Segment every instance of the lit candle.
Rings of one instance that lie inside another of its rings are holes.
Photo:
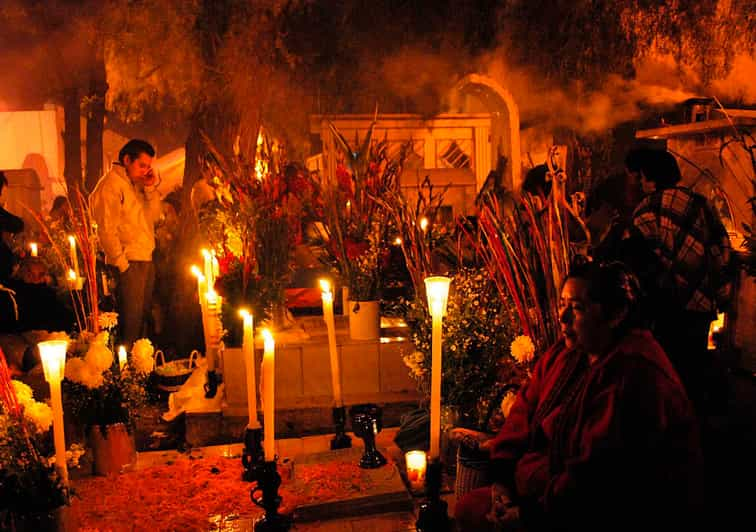
[[[423,216],[420,220],[420,226],[421,230],[425,233],[427,230],[429,225],[429,221],[427,217]]]
[[[126,349],[124,345],[120,345],[118,349],[118,354],[119,368],[122,372],[127,362],[127,353]]]
[[[243,309],[238,312],[243,319],[243,334],[242,353],[245,365],[248,403],[248,428],[253,429],[259,428],[260,424],[257,415],[256,394],[255,360],[254,355],[254,340],[253,317],[248,310]]]
[[[192,265],[190,269],[191,273],[196,277],[197,281],[198,295],[200,303],[202,305],[202,298],[203,294],[206,290],[206,279],[205,277],[196,265]]]
[[[406,453],[405,457],[406,461],[406,468],[408,481],[409,481],[412,489],[422,489],[425,483],[426,470],[427,466],[427,457],[425,451],[419,450],[414,450]]]
[[[212,289],[214,287],[213,264],[213,258],[211,253],[206,249],[202,249],[201,252],[203,256],[204,260],[204,273],[206,280],[208,289]]]
[[[333,311],[333,294],[329,280],[322,279],[319,281],[322,292],[322,297],[323,313],[328,335],[331,375],[334,402],[337,407],[343,406],[340,370],[340,361],[338,355],[336,340],[334,312]]]
[[[38,346],[43,367],[44,375],[50,387],[53,416],[54,445],[55,449],[56,465],[64,485],[68,485],[68,474],[66,460],[66,451],[63,418],[63,412],[61,392],[61,383],[64,373],[66,357],[67,341],[61,340],[51,340],[53,341],[40,342]]]
[[[71,261],[73,266],[73,270],[75,273],[75,277],[78,278],[80,274],[79,275],[79,270],[78,257],[76,249],[76,238],[72,235],[68,236],[70,251]]]
[[[450,279],[446,277],[435,276],[426,278],[425,283],[429,308],[432,318],[432,357],[430,425],[430,460],[439,458],[440,418],[441,398],[442,352],[442,322],[443,316],[446,312]]]
[[[210,287],[205,295],[205,299],[206,303],[204,317],[205,337],[207,350],[206,357],[208,371],[215,371],[218,361],[218,351],[222,333],[222,324],[220,319],[220,315],[222,306],[222,298]]]
[[[36,242],[32,242],[31,244],[30,242],[30,247],[31,257],[38,257],[38,245]]]
[[[264,353],[262,365],[263,381],[263,398],[264,426],[264,456],[266,461],[271,461],[275,460],[275,433],[274,404],[275,384],[274,380],[275,360],[275,344],[274,339],[271,333],[268,329],[263,329],[262,333],[264,340]]]
[[[76,273],[73,269],[69,269],[67,277],[70,285],[71,285],[71,290],[78,290],[79,288],[79,279]]]

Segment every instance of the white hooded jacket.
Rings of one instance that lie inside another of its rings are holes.
[[[117,267],[121,273],[127,270],[130,261],[151,261],[155,243],[155,233],[154,228],[161,215],[161,202],[159,192],[152,187],[144,188],[135,185],[128,177],[123,166],[114,163],[111,168],[100,180],[90,195],[89,200],[92,215],[98,226],[98,233],[101,245],[105,253],[106,262]]]

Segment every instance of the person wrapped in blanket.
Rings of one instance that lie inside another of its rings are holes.
[[[681,382],[665,353],[647,329],[638,327],[641,322],[634,305],[638,299],[638,282],[625,266],[617,262],[606,265],[584,262],[573,266],[562,288],[560,306],[561,339],[539,358],[529,382],[521,389],[499,434],[482,445],[489,450],[494,485],[470,491],[456,503],[456,522],[460,531],[508,530],[547,531],[564,530],[594,531],[603,530],[685,529],[687,523],[696,523],[703,492],[702,458],[696,417]]]
[[[638,175],[644,196],[633,212],[631,225],[622,243],[619,259],[627,263],[638,276],[648,299],[647,305],[654,335],[666,352],[680,376],[699,416],[704,417],[716,401],[715,372],[707,348],[710,323],[718,313],[728,311],[733,298],[733,287],[737,271],[727,231],[715,210],[706,198],[687,187],[679,186],[681,174],[677,161],[670,152],[640,148],[629,152],[626,161],[627,171]]]

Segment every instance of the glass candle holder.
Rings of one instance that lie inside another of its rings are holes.
[[[426,452],[421,450],[415,450],[405,453],[407,476],[408,480],[412,489],[415,490],[421,490],[424,488],[426,475],[427,461]]]

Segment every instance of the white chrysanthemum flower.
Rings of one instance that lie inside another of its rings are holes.
[[[501,410],[504,417],[507,418],[509,415],[511,409],[515,402],[516,395],[513,391],[509,391],[502,400],[501,405]]]
[[[96,344],[104,346],[107,346],[109,339],[109,333],[106,331],[100,331],[91,341],[92,344]]]
[[[94,368],[86,364],[85,364],[80,374],[80,383],[87,387],[91,389],[99,388],[104,382],[104,378],[102,372],[98,371]]]
[[[51,408],[46,404],[41,402],[31,401],[24,405],[24,417],[35,426],[36,432],[41,433],[46,432],[52,424],[53,418],[53,413]]]
[[[150,340],[145,338],[143,338],[136,341],[132,347],[131,356],[131,363],[133,368],[139,373],[149,373],[153,370],[154,362],[153,356],[154,354],[154,348]]]
[[[526,335],[520,335],[511,343],[511,353],[517,362],[522,364],[529,362],[534,358],[535,350],[535,346],[531,338]]]
[[[104,312],[99,314],[98,321],[100,328],[108,330],[114,329],[118,324],[118,312]]]
[[[83,384],[81,374],[86,369],[86,364],[83,359],[77,357],[73,357],[66,360],[65,371],[65,378],[72,382]]]
[[[26,384],[20,381],[12,380],[11,382],[13,387],[19,404],[24,405],[30,402],[33,402],[33,392],[31,388]]]
[[[110,368],[113,363],[114,357],[112,352],[103,344],[98,341],[91,343],[84,359],[87,365],[93,370],[100,373]]]

